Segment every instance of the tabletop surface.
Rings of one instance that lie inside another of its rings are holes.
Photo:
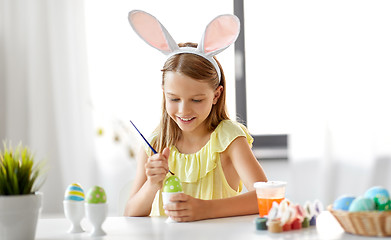
[[[244,239],[248,240],[257,239],[267,240],[286,239],[297,240],[305,239],[344,240],[357,239],[368,240],[391,239],[391,238],[365,237],[345,233],[338,223],[328,211],[324,211],[318,216],[317,225],[307,228],[299,230],[294,230],[281,233],[271,233],[267,231],[260,231],[255,228],[254,220],[258,215],[252,215],[236,217],[214,219],[185,223],[167,223],[166,218],[160,217],[108,217],[103,224],[102,228],[108,234],[103,237],[90,237],[91,225],[86,218],[83,219],[81,225],[86,232],[74,234],[66,233],[70,227],[70,222],[64,218],[43,218],[39,219],[37,229],[36,240],[79,239],[116,239],[120,240],[125,239],[136,239],[140,240],[155,239],[167,239],[172,240],[179,239],[184,240],[222,239],[226,240],[233,239]]]

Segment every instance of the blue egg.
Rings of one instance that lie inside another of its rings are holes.
[[[350,204],[349,211],[352,212],[371,211],[372,211],[376,209],[375,203],[373,199],[362,197],[357,197],[357,198],[353,200],[354,201]]]
[[[371,188],[366,191],[364,196],[367,198],[373,199],[376,205],[376,209],[379,210],[384,211],[382,210],[387,210],[388,206],[388,203],[390,199],[389,192],[384,187],[378,186],[376,186]]]
[[[336,199],[333,204],[333,209],[336,210],[341,210],[348,211],[351,204],[355,198],[354,196],[343,195]]]

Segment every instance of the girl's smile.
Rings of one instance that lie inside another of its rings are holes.
[[[187,118],[185,118],[177,116],[180,120],[181,121],[185,123],[190,123],[193,119],[194,121],[195,117]]]

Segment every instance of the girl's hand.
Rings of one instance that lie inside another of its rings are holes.
[[[145,165],[145,172],[147,177],[147,181],[148,181],[159,189],[162,187],[162,184],[168,172],[168,160],[170,151],[169,148],[165,148],[162,153],[158,153],[153,155],[149,157],[147,162]]]
[[[205,209],[205,201],[203,200],[192,197],[183,193],[179,193],[171,196],[170,200],[173,202],[169,203],[164,206],[165,213],[174,220],[178,222],[183,222],[194,221],[203,219],[208,218],[203,215],[207,212]]]

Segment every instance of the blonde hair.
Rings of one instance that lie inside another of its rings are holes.
[[[225,76],[222,67],[215,57],[215,59],[221,71],[221,79],[218,78],[218,75],[213,65],[206,59],[197,55],[189,53],[182,53],[170,57],[165,63],[162,70],[162,86],[164,86],[165,78],[166,73],[171,71],[180,73],[202,82],[208,82],[212,89],[217,89],[217,87],[222,86],[223,88],[222,92],[216,104],[213,105],[210,113],[206,120],[206,125],[209,126],[209,131],[213,131],[221,121],[229,118],[226,106]],[[157,151],[160,152],[165,148],[176,144],[181,135],[181,131],[174,120],[167,114],[165,95],[163,91],[162,111],[161,120],[159,125],[156,129],[154,135],[157,137],[153,140],[152,144]],[[197,47],[197,44],[193,43],[186,43],[182,44],[177,44],[181,47]]]

